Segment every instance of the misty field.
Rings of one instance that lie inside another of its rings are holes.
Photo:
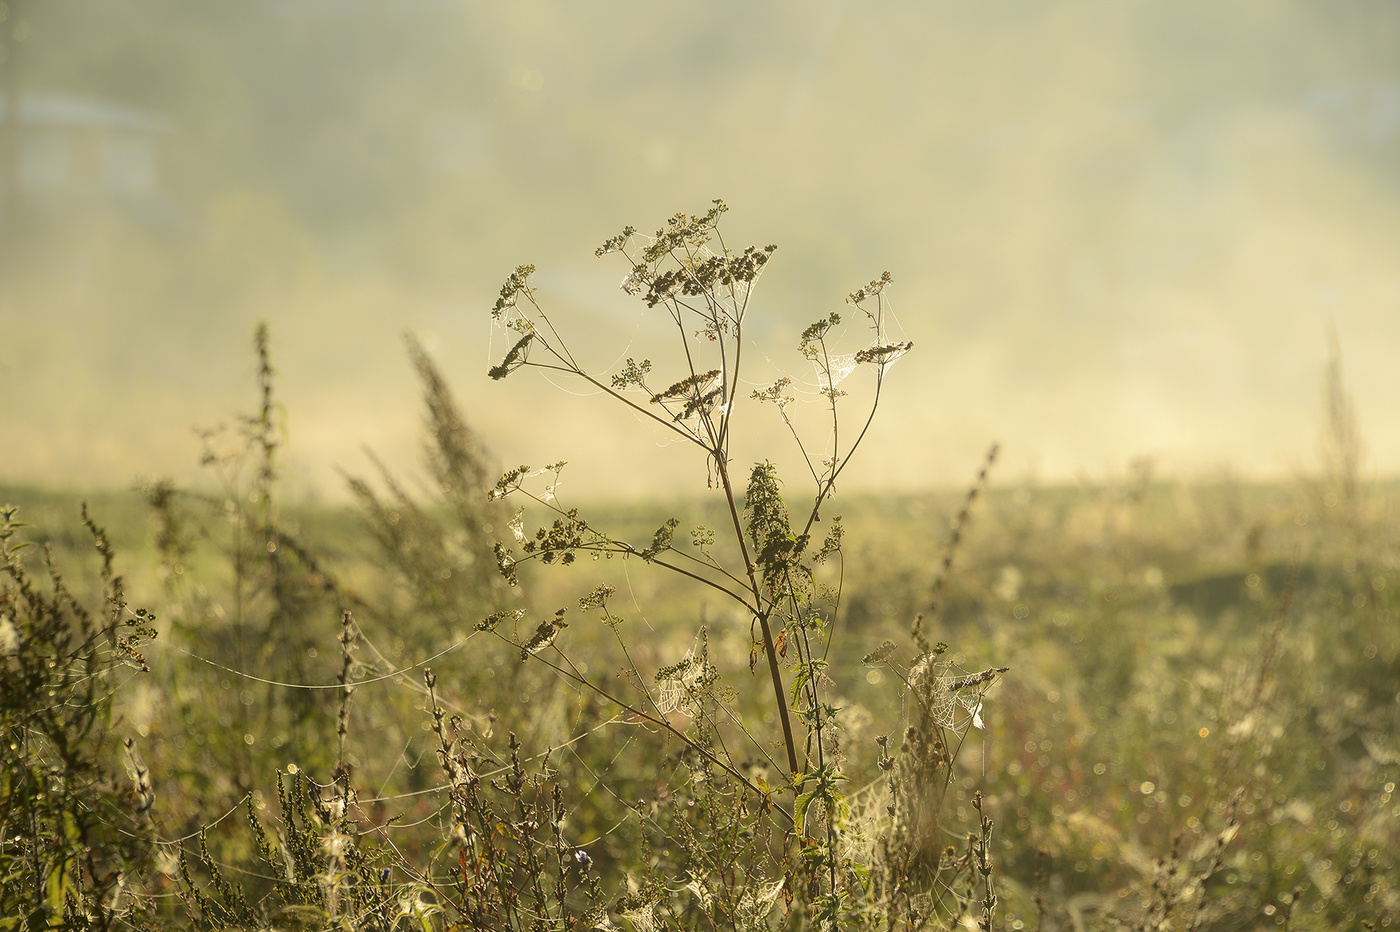
[[[838,496],[837,483],[879,411],[890,366],[917,348],[887,334],[886,272],[794,337],[794,375],[756,386],[740,377],[751,291],[774,248],[726,245],[719,201],[704,215],[677,214],[650,238],[628,227],[596,250],[630,269],[622,289],[675,328],[668,344],[599,375],[576,358],[529,265],[510,274],[491,313],[505,340],[492,379],[548,377],[631,411],[646,442],[658,434],[691,456],[691,495],[643,505],[570,501],[567,462],[504,468],[470,427],[431,356],[407,338],[427,409],[421,471],[345,476],[350,505],[284,501],[279,470],[289,437],[266,326],[254,335],[255,403],[229,427],[204,434],[206,483],[93,495],[1,486],[0,663],[6,743],[0,823],[0,903],[6,928],[547,929],[1211,929],[1389,927],[1400,913],[1400,758],[1399,489],[1367,478],[1338,360],[1329,371],[1323,474],[1280,484],[1164,481],[1144,459],[1119,478],[1060,487],[998,478],[994,446],[960,492]],[[628,447],[603,434],[594,448],[563,452],[628,479]]]
[[[1346,516],[1321,487],[1126,485],[1071,489],[996,488],[981,502],[941,597],[943,612],[929,633],[952,644],[952,659],[967,669],[1008,665],[960,750],[938,841],[963,850],[978,791],[991,818],[997,928],[1345,928],[1370,918],[1382,929],[1400,912],[1397,711],[1400,674],[1394,488],[1369,490],[1363,514]],[[11,916],[99,897],[117,921],[141,925],[458,927],[459,837],[423,694],[422,666],[437,674],[437,701],[459,718],[484,774],[507,771],[516,734],[531,795],[559,786],[565,858],[556,875],[582,917],[591,881],[622,928],[626,895],[656,897],[655,927],[729,927],[687,884],[697,867],[689,847],[705,798],[681,746],[529,662],[511,645],[471,636],[470,596],[416,588],[390,567],[370,530],[346,510],[287,511],[278,527],[316,555],[324,589],[298,555],[280,568],[287,591],[279,605],[276,563],[239,540],[242,503],[172,552],[161,515],[132,495],[97,498],[88,507],[112,536],[134,603],[153,607],[161,637],[141,647],[150,672],[120,662],[105,670],[101,697],[112,695],[116,712],[81,736],[105,771],[90,783],[47,788],[81,811],[104,813],[67,844],[96,849],[100,869],[126,871],[120,882],[45,853],[43,882],[30,873],[25,829],[40,801],[20,795],[24,763],[56,782],[56,752],[38,741],[6,767],[5,908]],[[930,495],[846,503],[848,608],[830,670],[845,722],[852,844],[872,846],[885,830],[879,735],[898,743],[905,724],[900,676],[860,661],[886,639],[907,644],[911,619],[930,607],[957,497]],[[750,703],[762,685],[747,671],[748,627],[676,587],[662,587],[639,559],[615,574],[637,665],[649,673],[694,651],[702,621],[726,687]],[[95,563],[71,495],[7,489],[2,497],[38,526],[8,539],[48,543],[78,601],[101,608]],[[540,618],[588,591],[592,563],[531,582],[521,603]],[[609,673],[623,665],[606,626],[586,616],[565,631],[574,662]],[[339,691],[276,684],[335,685],[342,660],[337,602],[352,606],[355,633],[348,714],[343,751],[337,736]],[[17,645],[8,634],[4,709],[9,740],[30,732],[36,699],[16,676]],[[743,890],[793,869],[779,859],[729,878]],[[421,520],[452,530],[446,509],[403,510],[397,526]],[[634,528],[658,523],[667,509],[637,507],[615,517]],[[144,789],[123,757],[127,737],[144,762]],[[950,907],[969,894],[955,870],[943,897]],[[262,854],[248,815],[258,818],[277,854]],[[788,927],[781,898],[767,906],[769,927]],[[680,509],[689,522],[707,520],[702,498]],[[137,850],[113,854],[119,831],[136,835]],[[14,554],[39,573],[37,547]],[[303,862],[280,853],[301,840]]]
[[[0,0],[0,929],[721,932],[1388,930],[1400,925],[1400,208],[1400,3],[1211,3],[647,2]]]

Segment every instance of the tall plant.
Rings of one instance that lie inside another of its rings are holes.
[[[837,485],[873,422],[889,366],[913,347],[888,336],[887,273],[846,297],[868,335],[855,353],[839,353],[842,313],[830,312],[802,331],[796,347],[814,369],[812,396],[824,412],[826,438],[815,445],[790,414],[803,386],[786,376],[754,391],[741,390],[753,352],[747,332],[752,292],[777,247],[730,248],[720,231],[723,201],[700,216],[676,215],[650,238],[628,227],[598,248],[598,256],[620,254],[629,266],[622,290],[667,316],[674,329],[672,351],[665,359],[631,358],[615,373],[594,372],[576,355],[530,281],[534,266],[520,265],[502,287],[492,318],[516,335],[512,346],[490,375],[499,380],[527,368],[563,374],[585,383],[694,449],[722,503],[724,529],[694,528],[689,544],[677,541],[678,519],[670,518],[648,540],[630,541],[603,529],[560,501],[555,489],[564,464],[510,469],[496,484],[492,498],[522,500],[510,527],[514,539],[494,546],[499,570],[512,585],[528,563],[571,564],[581,555],[636,558],[720,595],[750,619],[750,671],[762,660],[771,695],[763,716],[745,715],[714,687],[721,674],[705,650],[643,677],[617,634],[630,670],[631,693],[591,677],[560,648],[566,609],[530,628],[521,610],[497,612],[477,626],[505,638],[585,691],[595,694],[684,743],[704,771],[729,779],[782,822],[798,868],[788,871],[784,893],[791,911],[794,896],[823,927],[837,923],[854,882],[842,836],[848,804],[838,749],[839,717],[827,668],[835,620],[841,607],[841,517],[823,518]],[[772,405],[806,462],[808,483],[800,507],[790,508],[772,460],[736,456],[737,425],[758,405]],[[619,628],[608,602],[614,590],[605,583],[580,600],[581,609],[600,611],[615,633]],[[841,383],[860,370],[872,386],[857,409]],[[770,784],[741,764],[755,755],[781,776]],[[526,505],[545,509],[548,522],[526,530]],[[759,723],[770,717],[779,733],[775,754]],[[991,671],[971,687],[983,692],[995,675]]]

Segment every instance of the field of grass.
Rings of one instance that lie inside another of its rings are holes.
[[[632,276],[680,325],[687,377],[660,392],[634,360],[608,384],[577,368],[518,268],[497,307],[521,336],[493,376],[536,365],[581,378],[695,446],[714,487],[704,498],[623,506],[556,499],[561,464],[496,476],[430,360],[410,342],[429,414],[425,481],[350,477],[353,507],[300,506],[281,500],[277,469],[282,437],[264,329],[258,332],[259,406],[208,454],[209,485],[94,494],[0,486],[0,714],[8,751],[0,771],[0,928],[435,929],[1285,929],[1392,928],[1400,915],[1400,486],[1360,480],[1345,404],[1334,405],[1335,466],[1327,476],[1277,485],[1163,482],[1143,463],[1121,481],[1056,488],[997,481],[993,453],[968,492],[835,497],[835,481],[858,444],[841,419],[874,417],[886,362],[911,349],[883,336],[879,279],[849,297],[876,332],[850,365],[870,375],[864,398],[836,389],[835,314],[804,331],[799,348],[814,363],[832,439],[823,459],[808,458],[815,496],[765,462],[731,478],[728,421],[744,400],[717,376],[735,372],[748,290],[771,249],[709,253],[720,206],[701,218],[678,217],[643,251],[627,230],[599,252],[638,249]],[[795,405],[782,380],[750,400]]]
[[[870,845],[882,829],[877,738],[906,728],[899,671],[860,663],[886,639],[907,646],[912,618],[942,605],[929,629],[963,669],[1010,666],[980,709],[984,727],[967,731],[939,830],[957,848],[975,824],[972,795],[980,791],[996,827],[991,848],[1000,897],[997,928],[1291,928],[1388,927],[1399,913],[1400,632],[1394,595],[1400,579],[1395,487],[1375,487],[1347,514],[1321,483],[1283,486],[1143,484],[1137,487],[993,488],[975,508],[943,591],[936,590],[958,496],[863,497],[846,502],[845,608],[829,670],[846,724],[842,750],[855,792],[850,836]],[[235,521],[202,525],[181,565],[171,567],[156,547],[162,519],[138,494],[107,494],[88,502],[94,519],[108,529],[133,604],[152,608],[160,636],[143,648],[150,672],[119,665],[109,678],[117,711],[92,754],[112,761],[113,792],[125,792],[119,739],[133,737],[151,780],[146,875],[126,877],[123,910],[155,920],[242,925],[192,896],[217,863],[226,882],[244,887],[252,916],[276,926],[275,868],[257,855],[245,808],[267,821],[293,821],[276,797],[298,774],[333,793],[340,767],[356,801],[352,824],[399,901],[424,876],[450,867],[451,805],[425,707],[421,665],[435,669],[438,699],[500,764],[515,733],[529,762],[562,787],[568,845],[587,853],[613,901],[660,876],[678,898],[687,866],[674,830],[657,812],[688,792],[683,750],[506,648],[484,645],[451,597],[425,598],[386,568],[366,527],[347,509],[288,510],[279,520],[344,589],[362,639],[350,679],[367,681],[350,699],[343,760],[337,753],[338,691],[289,685],[334,686],[341,664],[337,599],[298,595],[298,617],[278,620],[265,565],[236,570]],[[693,649],[704,624],[712,654],[739,703],[754,703],[763,685],[747,671],[748,625],[633,559],[609,569],[639,669],[650,672]],[[30,524],[16,538],[46,544],[80,600],[100,605],[96,556],[70,493],[8,488],[1,495]],[[519,603],[545,615],[592,587],[594,565],[529,579]],[[574,663],[601,670],[620,665],[606,625],[573,624],[566,633]],[[613,527],[653,527],[667,511],[638,506],[607,515]],[[10,906],[27,901],[22,862],[7,851]],[[714,523],[704,500],[680,509],[688,524]],[[37,549],[20,552],[37,574]]]

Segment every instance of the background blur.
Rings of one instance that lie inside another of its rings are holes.
[[[0,481],[119,487],[157,475],[198,476],[199,428],[232,421],[256,403],[251,329],[266,318],[290,426],[287,468],[305,495],[341,496],[338,470],[367,471],[366,446],[397,470],[418,459],[421,403],[399,334],[414,331],[450,379],[470,421],[507,465],[568,459],[575,494],[632,495],[701,487],[703,476],[672,469],[659,437],[596,399],[574,397],[527,371],[495,384],[484,375],[510,344],[488,321],[499,285],[519,262],[536,263],[539,296],[595,370],[632,356],[659,356],[640,303],[618,291],[625,263],[592,250],[627,223],[649,233],[675,211],[701,212],[718,196],[732,206],[723,228],[730,243],[781,246],[758,288],[753,325],[764,355],[755,382],[773,365],[802,371],[796,333],[886,268],[893,273],[894,335],[917,347],[890,372],[885,407],[849,485],[904,488],[969,480],[992,439],[1004,443],[1003,480],[1120,476],[1144,456],[1169,475],[1271,477],[1318,469],[1329,331],[1334,329],[1365,442],[1367,474],[1400,471],[1400,6],[1384,1],[913,0],[679,4],[618,0],[584,3],[325,0],[8,0],[0,3],[0,170],[5,244],[0,263]],[[643,463],[620,478],[606,444]]]

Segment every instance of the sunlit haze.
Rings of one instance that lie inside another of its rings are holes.
[[[785,369],[817,388],[797,334],[885,269],[893,274],[891,336],[915,348],[888,371],[877,421],[842,488],[904,489],[965,483],[993,441],[1002,443],[1001,482],[1119,478],[1137,461],[1182,478],[1293,476],[1319,470],[1325,426],[1324,379],[1333,333],[1372,477],[1400,467],[1400,6],[1370,2],[1149,2],[1132,0],[701,3],[256,0],[241,3],[0,1],[0,162],[5,248],[0,264],[0,483],[119,487],[162,475],[199,481],[200,429],[236,423],[258,403],[252,329],[267,320],[288,433],[284,470],[298,493],[342,497],[342,473],[372,473],[367,451],[408,474],[421,456],[422,401],[401,335],[412,331],[447,376],[467,418],[503,466],[569,460],[562,495],[620,497],[704,490],[705,465],[585,386],[523,370],[498,383],[486,377],[513,341],[489,319],[501,283],[519,263],[534,263],[536,294],[586,367],[603,375],[630,357],[666,358],[668,331],[620,286],[627,263],[593,250],[627,224],[649,233],[679,210],[698,214],[723,197],[727,244],[779,245],[752,298],[747,379],[757,388]],[[755,407],[733,453],[739,463],[791,450],[771,408]]]

